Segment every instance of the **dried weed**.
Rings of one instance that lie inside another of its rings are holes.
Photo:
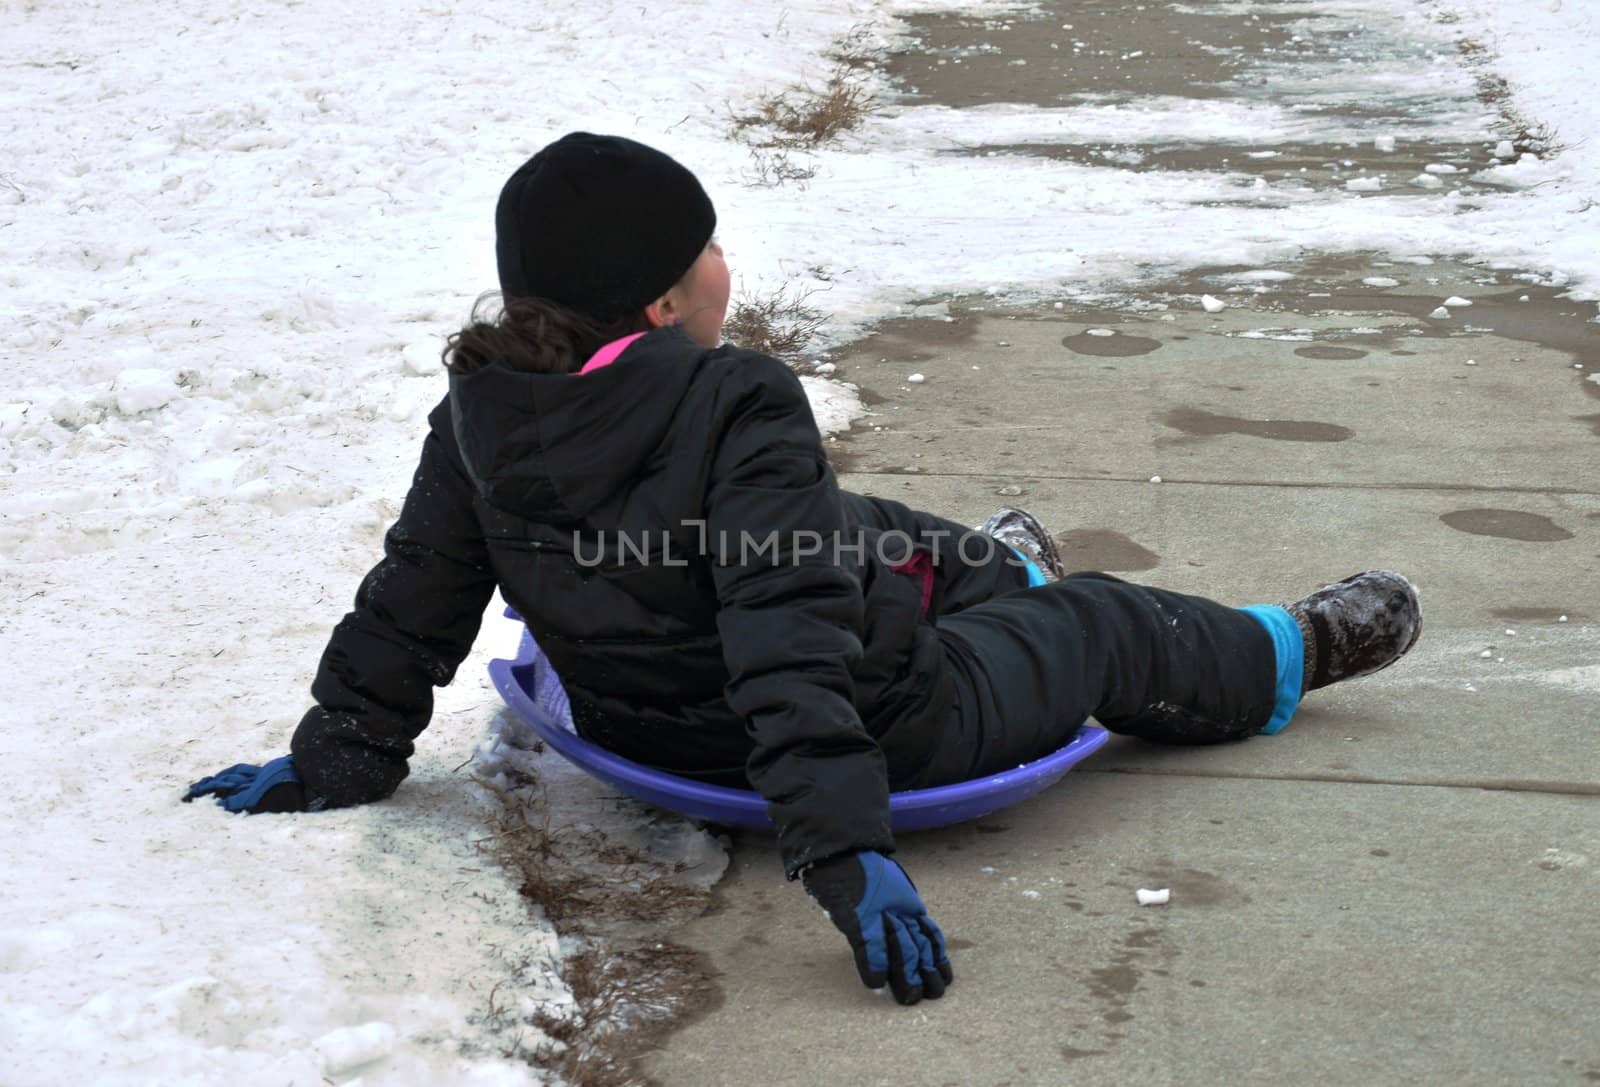
[[[748,294],[741,289],[724,324],[724,336],[730,343],[780,359],[792,366],[798,362],[826,319],[822,313],[807,304],[815,290],[783,287],[766,294]]]
[[[552,833],[547,815],[538,825],[528,822],[527,811],[549,811],[528,788],[508,789],[479,778],[479,782],[503,801],[494,834],[478,845],[520,878],[520,891],[531,907],[536,905],[562,938],[576,940],[581,948],[563,961],[559,973],[574,997],[573,1009],[561,1015],[544,1008],[526,1016],[514,1015],[499,1001],[498,987],[490,993],[485,1021],[500,1032],[520,1031],[504,1055],[555,1074],[572,1087],[638,1087],[646,1082],[636,1065],[637,1059],[682,1021],[715,1004],[719,997],[711,972],[696,952],[659,940],[660,933],[702,913],[710,904],[710,891],[674,880],[657,864],[624,846],[577,833]],[[541,1040],[524,1046],[523,1029]]]
[[[1456,46],[1472,75],[1476,86],[1476,97],[1482,102],[1496,109],[1505,128],[1512,132],[1511,142],[1518,154],[1531,153],[1542,158],[1561,152],[1565,148],[1548,124],[1531,122],[1513,106],[1510,85],[1506,79],[1489,67],[1495,58],[1492,51],[1481,39],[1464,36],[1457,40]]]
[[[806,85],[793,85],[778,93],[758,97],[750,110],[732,117],[735,136],[749,138],[753,133],[755,146],[812,149],[832,141],[844,132],[857,128],[873,107],[873,100],[865,86],[840,70],[820,89]]]
[[[751,166],[743,172],[745,183],[755,187],[770,188],[777,187],[789,182],[807,182],[815,176],[817,167],[813,164],[799,162],[794,158],[791,148],[752,147],[750,152]]]
[[[748,184],[771,188],[791,182],[803,183],[815,176],[817,166],[798,157],[836,140],[840,135],[859,126],[877,106],[868,86],[880,57],[869,27],[861,24],[840,40],[830,55],[835,67],[821,87],[806,83],[791,85],[778,92],[759,96],[742,109],[729,109],[730,135],[751,145],[751,165],[744,178]]]

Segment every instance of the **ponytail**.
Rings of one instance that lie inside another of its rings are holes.
[[[552,374],[575,373],[601,346],[630,334],[650,329],[643,313],[604,323],[565,306],[535,297],[506,298],[493,291],[478,297],[466,327],[449,337],[440,357],[450,373],[465,375],[497,362],[521,372]]]

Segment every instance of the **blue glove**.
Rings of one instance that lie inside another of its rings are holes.
[[[806,891],[818,902],[850,943],[861,980],[871,989],[880,989],[887,983],[899,1003],[909,1005],[925,997],[937,1000],[954,979],[942,932],[929,916],[911,881],[900,865],[874,850],[837,856],[809,867],[801,874]]]
[[[185,803],[206,795],[215,794],[219,805],[229,812],[262,813],[279,813],[308,810],[304,787],[294,767],[292,756],[281,756],[261,766],[250,764],[237,764],[192,784],[182,799]]]

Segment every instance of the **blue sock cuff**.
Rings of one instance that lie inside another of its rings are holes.
[[[1273,642],[1277,666],[1277,682],[1274,712],[1268,723],[1261,728],[1262,734],[1275,735],[1288,724],[1299,701],[1303,684],[1304,660],[1304,640],[1298,624],[1290,613],[1279,605],[1254,605],[1238,609],[1254,618],[1265,627]]]
[[[1027,587],[1035,587],[1044,585],[1048,583],[1043,571],[1040,567],[1017,548],[1007,548],[1023,562],[1028,578]]]

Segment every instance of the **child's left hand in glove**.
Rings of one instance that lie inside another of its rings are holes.
[[[219,805],[228,811],[238,813],[274,813],[297,812],[309,810],[305,789],[294,767],[293,756],[281,756],[261,765],[237,764],[192,784],[182,799],[187,803],[206,795],[215,795]]]
[[[897,863],[877,851],[859,851],[818,862],[801,873],[806,891],[819,903],[850,943],[862,982],[870,988],[879,990],[887,983],[899,1003],[907,1005],[941,997],[954,977],[942,932],[929,916],[912,882]]]

